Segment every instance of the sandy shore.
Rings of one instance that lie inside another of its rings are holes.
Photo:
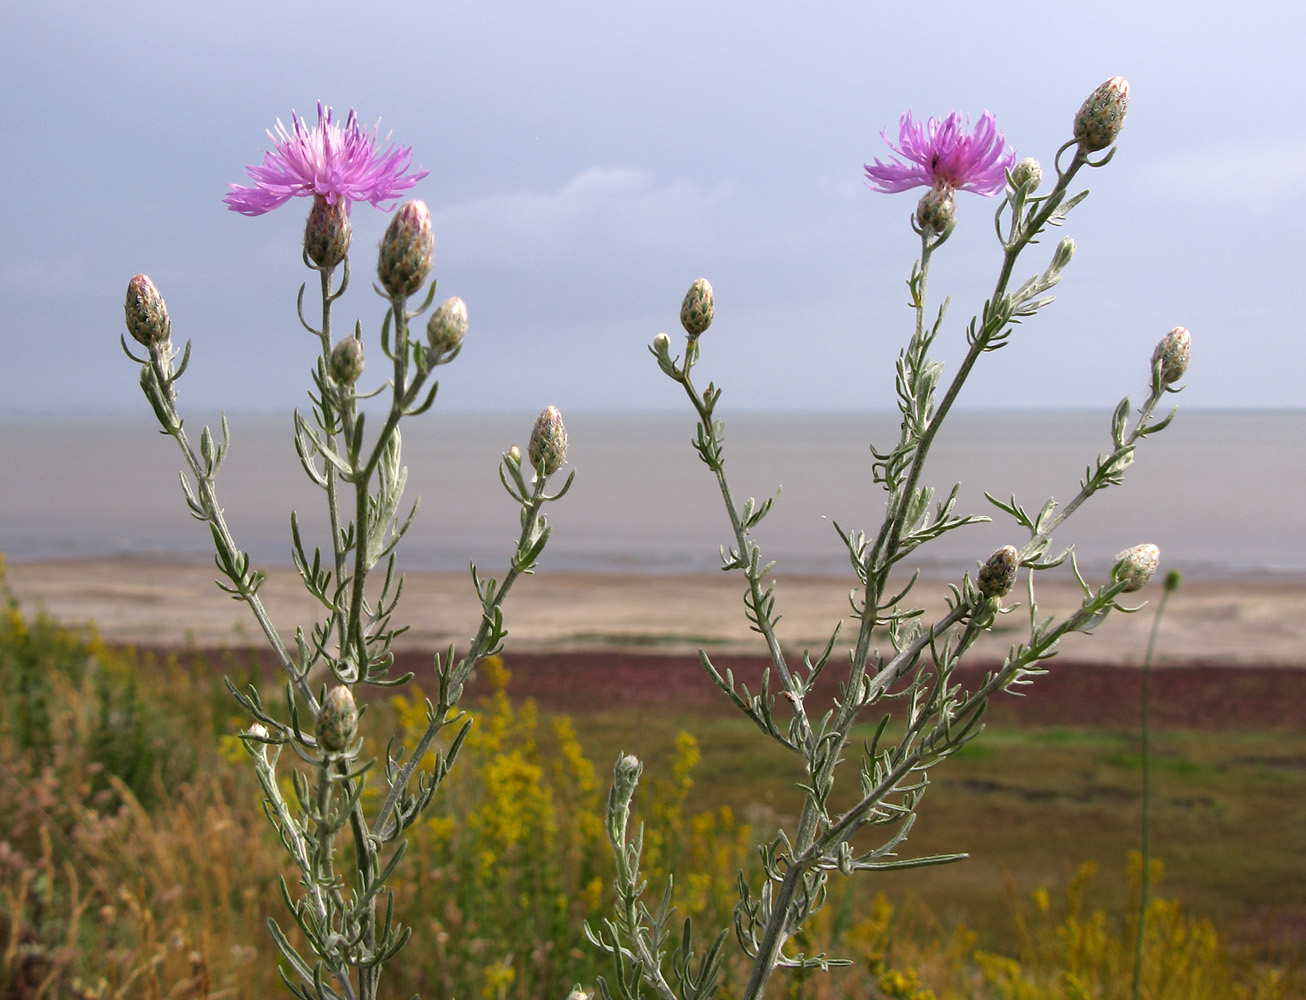
[[[545,573],[520,580],[508,600],[509,650],[544,652],[619,650],[680,656],[703,646],[716,654],[764,653],[759,636],[750,632],[742,613],[742,578],[737,574],[663,576]],[[240,647],[263,642],[248,608],[218,591],[212,566],[142,558],[6,563],[8,585],[26,611],[42,610],[66,623],[94,621],[106,641],[145,646]],[[1187,581],[1172,598],[1160,633],[1158,665],[1306,667],[1306,580]],[[413,623],[399,647],[412,652],[442,650],[452,641],[463,647],[477,624],[479,610],[468,574],[416,573],[408,575],[398,619]],[[788,649],[821,648],[837,620],[848,616],[848,580],[820,578],[782,578],[776,592],[781,640]],[[1147,609],[1138,615],[1112,615],[1094,637],[1072,636],[1061,645],[1062,660],[1136,666],[1143,658],[1153,615]],[[290,642],[297,626],[310,627],[317,611],[292,569],[272,569],[261,595],[283,636]],[[1022,638],[1028,621],[1023,609],[1004,619],[975,649],[976,659],[1000,659],[1010,644]],[[1078,603],[1074,580],[1051,582],[1047,573],[1039,577],[1040,616],[1067,611]],[[924,580],[911,596],[930,611],[942,611],[946,584]],[[1136,595],[1154,603],[1161,595],[1159,582]],[[1023,583],[1011,597],[1024,601]]]

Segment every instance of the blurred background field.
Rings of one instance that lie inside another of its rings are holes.
[[[219,678],[260,684],[272,700],[279,686],[252,653],[149,652],[105,647],[91,628],[67,628],[8,604],[0,642],[0,997],[266,997],[280,991],[266,917],[286,921],[276,882],[282,859],[236,731],[243,725]],[[797,810],[796,776],[703,681],[702,696],[605,709],[580,697],[565,715],[553,673],[526,655],[485,664],[471,693],[473,736],[394,882],[398,917],[415,928],[415,941],[387,973],[387,989],[395,996],[556,997],[602,973],[579,928],[607,905],[609,859],[599,816],[616,753],[637,752],[647,762],[637,816],[646,823],[647,873],[656,887],[669,867],[684,874],[675,901],[702,931],[728,924],[736,867],[754,871],[754,843]],[[1139,745],[1123,679],[1116,687],[1068,682],[1019,706],[995,705],[989,730],[957,758],[938,767],[903,856],[966,850],[972,858],[952,866],[850,880],[832,896],[803,947],[854,959],[853,968],[776,981],[775,996],[1007,997],[1126,996],[1130,973],[1141,787]],[[1224,714],[1158,715],[1153,836],[1166,870],[1150,912],[1146,988],[1148,997],[1293,997],[1306,991],[1306,860],[1299,832],[1306,827],[1306,697],[1294,671],[1250,672],[1226,685]],[[412,687],[377,701],[364,719],[373,734],[420,725],[421,699]],[[650,660],[595,653],[573,662],[578,686],[604,669],[640,692]],[[1250,728],[1238,706],[1273,694],[1277,680],[1286,712]],[[1191,691],[1170,704],[1204,705]]]

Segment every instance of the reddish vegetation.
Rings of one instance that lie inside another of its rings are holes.
[[[621,653],[580,652],[576,653],[506,654],[513,676],[511,690],[517,697],[533,697],[545,708],[563,712],[655,704],[675,705],[685,709],[735,711],[724,695],[711,683],[695,657]],[[1167,667],[1152,674],[1152,719],[1159,726],[1194,728],[1270,728],[1306,731],[1306,670],[1202,667]],[[1049,673],[1023,689],[1023,697],[1000,696],[991,702],[987,717],[991,723],[1051,725],[1090,725],[1117,728],[1137,726],[1143,673],[1140,669],[1069,664],[1061,666],[1053,662]],[[758,657],[712,657],[718,672],[732,671],[755,694],[767,663]],[[984,667],[972,666],[960,672],[964,684],[969,688],[981,679]],[[403,667],[419,672],[430,667],[426,657],[404,658]],[[831,697],[837,692],[834,664],[821,693]]]
[[[532,697],[546,710],[566,713],[664,704],[688,711],[737,711],[709,680],[695,657],[622,651],[526,653],[509,651],[505,657],[512,674],[510,693],[517,698]],[[1306,670],[1202,666],[1158,668],[1152,676],[1152,719],[1157,726],[1204,729],[1241,728],[1306,731]],[[1052,662],[1048,673],[1022,689],[1023,697],[1001,696],[993,700],[986,715],[989,723],[1039,725],[1088,725],[1119,729],[1138,725],[1141,669]],[[766,663],[760,657],[713,656],[717,671],[733,670],[736,680],[757,693]],[[420,680],[430,674],[431,657],[423,653],[403,653],[398,657],[397,670],[414,672]],[[817,696],[827,698],[836,695],[838,664],[832,664]],[[958,673],[963,685],[973,688],[986,666],[968,666]],[[208,658],[230,672],[230,653],[210,653]],[[476,681],[469,686],[471,696],[479,693]]]

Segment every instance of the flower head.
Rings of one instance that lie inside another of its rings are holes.
[[[460,349],[468,329],[468,314],[465,302],[459,297],[452,297],[444,301],[434,312],[427,323],[427,334],[430,353],[429,357],[432,364],[440,364],[452,361]]]
[[[359,710],[348,686],[338,685],[329,691],[323,700],[316,722],[316,734],[319,744],[330,753],[343,753],[357,737]]]
[[[1168,387],[1182,378],[1188,367],[1191,356],[1191,336],[1186,328],[1179,326],[1174,328],[1157,344],[1152,357],[1153,370],[1158,370],[1162,384]]]
[[[410,148],[393,146],[377,151],[377,127],[370,130],[360,127],[352,108],[343,127],[333,120],[331,109],[318,104],[318,126],[310,128],[292,112],[293,129],[288,132],[278,119],[275,133],[268,131],[276,150],[264,154],[262,163],[249,165],[245,171],[256,183],[249,187],[232,184],[224,200],[230,209],[249,216],[261,215],[298,196],[320,195],[331,205],[343,200],[347,210],[352,201],[367,201],[377,207],[397,199],[428,173],[425,169],[404,177],[413,160]]]
[[[1116,562],[1112,569],[1112,579],[1117,582],[1124,582],[1123,592],[1130,593],[1140,590],[1151,580],[1159,565],[1160,551],[1155,544],[1142,544],[1123,551],[1116,556]]]
[[[699,278],[691,286],[683,301],[680,315],[681,323],[691,338],[701,335],[710,325],[714,317],[714,294],[711,286],[707,279]]]
[[[560,412],[555,406],[548,406],[540,415],[533,429],[528,445],[528,456],[532,467],[542,471],[544,476],[549,476],[556,472],[565,461],[568,443],[567,435]]]
[[[401,299],[416,293],[429,275],[433,265],[434,237],[429,210],[423,201],[415,200],[403,203],[394,215],[381,241],[378,263],[378,275],[382,285],[391,297]]]
[[[985,598],[1002,597],[1007,595],[1014,585],[1019,567],[1019,553],[1014,546],[1006,545],[995,552],[980,569],[978,576],[978,589]]]
[[[881,134],[894,153],[908,162],[882,162],[878,159],[864,167],[869,187],[888,193],[902,192],[917,186],[963,190],[990,196],[1002,190],[1006,183],[1006,172],[1014,163],[1014,151],[1006,145],[1004,134],[996,129],[994,116],[986,110],[972,132],[969,128],[969,118],[954,112],[942,120],[931,118],[926,122],[916,122],[909,111],[902,116],[898,143],[894,143],[883,130]]]
[[[125,301],[125,314],[128,331],[137,342],[147,347],[163,344],[170,339],[170,321],[164,300],[151,279],[142,273],[130,279]]]
[[[1098,87],[1085,101],[1075,116],[1073,127],[1075,137],[1086,152],[1096,152],[1106,148],[1116,141],[1123,126],[1129,105],[1129,85],[1123,77],[1116,76],[1111,78]]]

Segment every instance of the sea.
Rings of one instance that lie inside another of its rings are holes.
[[[1160,545],[1163,567],[1201,578],[1257,576],[1306,577],[1306,411],[1182,411],[1167,430],[1142,440],[1123,484],[1093,496],[1053,537],[1057,549],[1072,547],[1083,572],[1101,573],[1119,551],[1144,541]],[[207,560],[211,554],[209,530],[188,514],[178,478],[182,463],[178,447],[141,414],[73,418],[0,417],[0,549],[10,561],[115,556]],[[690,413],[576,413],[567,415],[568,461],[553,483],[576,473],[568,494],[547,507],[552,532],[541,569],[630,574],[709,572],[720,567],[720,546],[733,544],[715,478],[691,448],[695,420]],[[898,439],[896,413],[727,413],[724,457],[735,499],[778,497],[753,536],[778,573],[851,577],[849,557],[835,527],[874,534],[884,513],[885,493],[873,482],[871,444],[883,449]],[[930,577],[959,576],[1004,543],[1021,545],[1028,535],[984,498],[987,493],[1035,512],[1049,499],[1068,502],[1099,454],[1110,450],[1110,414],[1072,411],[955,412],[939,435],[924,476],[941,500],[959,483],[956,512],[991,516],[993,521],[957,530],[919,550],[913,563]],[[427,414],[405,423],[403,445],[407,499],[421,504],[399,553],[405,570],[460,571],[472,563],[488,572],[503,572],[519,530],[518,509],[499,481],[499,458],[513,443],[525,449],[534,418],[529,413]],[[290,513],[297,510],[306,545],[328,546],[323,493],[307,479],[294,450],[290,416],[233,412],[229,453],[217,479],[218,496],[236,540],[260,566],[290,565]],[[187,424],[197,448],[200,425]]]

